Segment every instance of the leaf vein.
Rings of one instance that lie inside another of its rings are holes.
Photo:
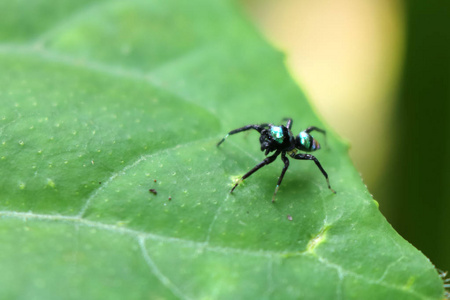
[[[128,170],[135,167],[143,161],[154,156],[159,155],[163,153],[168,152],[181,147],[189,147],[193,144],[199,143],[199,142],[211,140],[212,138],[208,137],[208,138],[196,140],[181,144],[178,144],[172,147],[161,149],[149,154],[141,155],[138,159],[131,163],[126,165],[120,170],[115,172],[100,186],[93,191],[88,197],[85,203],[76,216],[80,218],[84,216],[92,201],[97,195],[111,183],[114,179],[123,174]]]
[[[31,212],[26,212],[0,211],[0,217],[21,219],[25,220],[32,219],[51,221],[61,221],[109,231],[121,234],[126,234],[141,238],[149,239],[157,241],[168,242],[177,242],[189,247],[194,247],[198,249],[207,249],[210,251],[226,254],[248,255],[250,256],[271,258],[277,256],[284,258],[309,255],[317,259],[318,262],[333,269],[337,270],[338,274],[342,274],[342,279],[344,274],[361,280],[371,284],[378,285],[386,288],[398,290],[421,299],[432,299],[413,290],[407,289],[401,286],[378,281],[367,277],[346,269],[341,266],[331,262],[324,258],[306,251],[291,252],[281,251],[259,250],[252,250],[227,247],[223,247],[213,246],[204,242],[198,242],[179,238],[164,236],[110,224],[106,224],[81,218],[77,216],[49,215],[41,214],[35,214]]]
[[[152,272],[162,284],[166,286],[172,293],[180,299],[189,299],[189,298],[183,295],[183,294],[178,287],[171,282],[170,279],[161,272],[153,260],[150,256],[147,249],[146,250],[145,241],[145,237],[143,236],[139,236],[138,241],[143,256],[146,263],[149,267]]]

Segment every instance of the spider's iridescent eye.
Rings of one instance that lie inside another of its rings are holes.
[[[270,129],[270,134],[275,141],[281,144],[282,143],[283,143],[284,136],[283,131],[281,126],[272,126]]]

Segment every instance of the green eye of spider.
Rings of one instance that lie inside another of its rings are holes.
[[[281,144],[283,141],[283,137],[284,137],[282,128],[280,127],[282,126],[272,126],[270,129],[270,133],[273,139],[279,143]]]
[[[299,133],[299,137],[301,145],[303,145],[306,149],[310,149],[311,145],[311,139],[309,134],[303,131]]]

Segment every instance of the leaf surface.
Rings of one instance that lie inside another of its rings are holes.
[[[347,146],[329,128],[326,143],[320,134],[314,136],[326,145],[316,154],[328,173],[336,195],[330,192],[322,175],[311,161],[292,161],[274,204],[270,201],[283,163],[279,160],[257,172],[230,194],[232,183],[264,158],[255,132],[232,136],[218,149],[216,144],[228,131],[247,124],[270,122],[278,123],[287,116],[294,119],[293,131],[297,132],[311,125],[325,127],[312,110],[300,88],[292,81],[283,64],[283,55],[269,46],[230,2],[226,1],[65,1],[3,2],[0,9],[7,17],[0,19],[0,99],[2,107],[0,114],[0,233],[1,299],[231,299],[442,299],[442,282],[426,257],[398,235],[386,221],[347,156]]]

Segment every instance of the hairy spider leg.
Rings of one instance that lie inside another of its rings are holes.
[[[264,166],[269,164],[273,162],[281,152],[282,151],[277,150],[274,154],[270,156],[265,158],[263,161],[258,164],[248,172],[242,176],[243,177],[239,180],[237,182],[233,187],[230,192],[231,194],[234,190],[242,181],[250,176],[258,170]]]
[[[329,189],[335,194],[336,194],[336,191],[332,189],[329,182],[328,175],[321,165],[317,158],[315,156],[308,154],[295,154],[297,155],[293,156],[294,159],[303,160],[313,160],[322,173],[326,179],[328,186]]]
[[[290,118],[285,118],[282,120],[287,121],[286,126],[290,131],[292,127],[292,119]]]
[[[231,131],[220,141],[217,144],[217,146],[221,146],[219,145],[222,144],[229,135],[233,135],[234,134],[252,129],[256,129],[260,134],[262,130],[270,124],[265,123],[259,125],[253,124],[242,127]]]
[[[284,163],[284,166],[281,173],[279,178],[277,184],[275,191],[273,195],[272,202],[275,202],[275,198],[284,176],[289,166],[289,160],[286,156],[286,153],[284,152],[281,153],[281,158]]]

